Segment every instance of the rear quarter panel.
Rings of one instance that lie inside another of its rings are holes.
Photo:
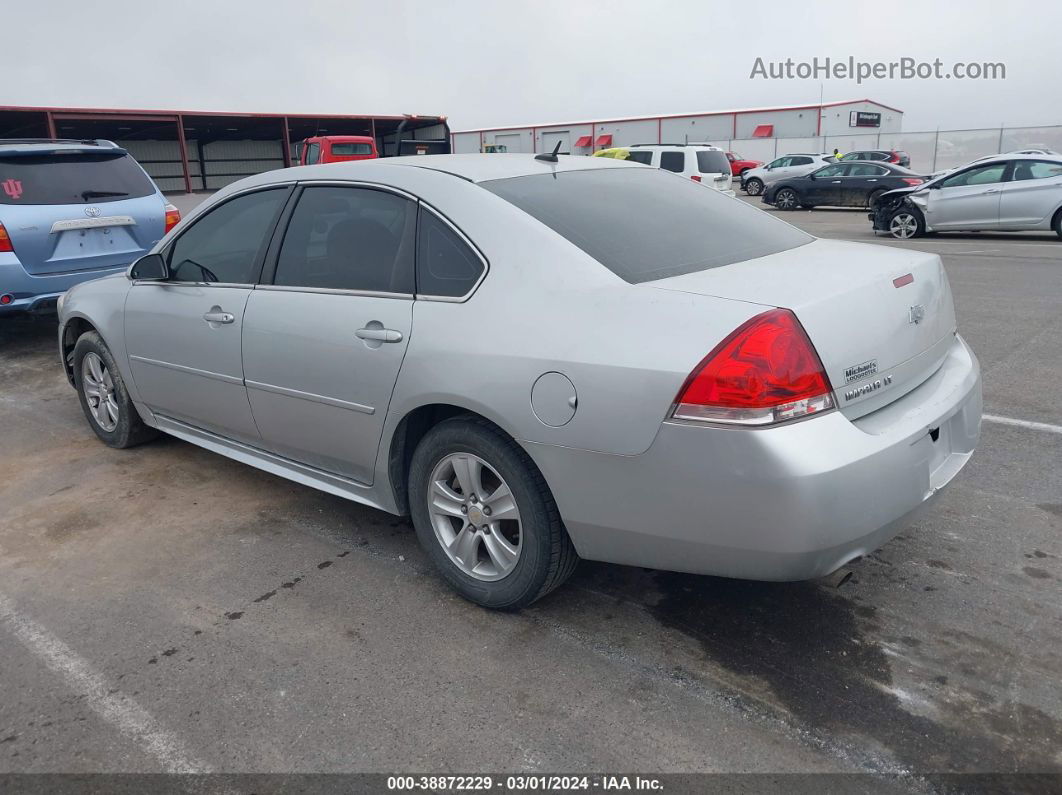
[[[687,375],[725,335],[764,308],[759,305],[628,284],[544,225],[479,186],[442,175],[445,185],[433,179],[409,188],[440,210],[480,247],[490,264],[488,274],[472,297],[462,303],[417,300],[409,346],[392,399],[384,438],[388,441],[397,423],[413,409],[429,403],[449,403],[477,411],[520,440],[626,455],[638,454],[649,448]],[[531,408],[532,386],[542,374],[556,371],[570,378],[579,395],[575,416],[565,425],[553,428],[540,422]]]

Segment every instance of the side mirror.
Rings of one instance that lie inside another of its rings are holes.
[[[807,175],[809,179],[814,180],[818,179],[817,178],[815,173],[810,173]]]
[[[938,181],[934,183],[927,186],[930,190],[938,190],[942,188],[942,181]]]
[[[127,273],[128,279],[133,280],[157,281],[167,279],[169,275],[167,266],[163,257],[159,254],[149,254],[142,257],[132,264]]]

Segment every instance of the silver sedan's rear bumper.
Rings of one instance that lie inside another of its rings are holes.
[[[638,456],[618,456],[540,445],[527,446],[551,486],[574,544],[583,558],[662,569],[762,580],[800,580],[826,575],[858,556],[872,552],[904,528],[967,463],[978,441],[981,417],[981,382],[978,361],[962,339],[957,336],[942,366],[930,379],[902,398],[868,416],[850,422],[840,411],[765,430],[735,429],[665,421],[651,448]]]

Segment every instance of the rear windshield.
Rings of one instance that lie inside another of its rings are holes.
[[[333,143],[331,147],[332,154],[344,156],[355,155],[368,155],[372,154],[372,146],[368,143],[349,143]]]
[[[731,169],[730,162],[723,151],[699,150],[697,156],[698,169],[700,173],[730,173]]]
[[[0,204],[13,205],[39,205],[85,203],[96,204],[152,195],[156,187],[135,161],[127,154],[79,154],[60,154],[0,156]]]
[[[747,204],[662,170],[633,167],[620,167],[518,177],[482,182],[481,186],[505,199],[573,243],[628,283],[640,283],[714,268],[791,249],[812,242],[812,236]]]

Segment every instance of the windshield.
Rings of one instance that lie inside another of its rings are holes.
[[[0,204],[15,205],[39,205],[85,203],[95,204],[151,195],[156,187],[131,156],[124,153],[88,153],[78,152],[73,154],[53,153],[37,155],[0,156]]]
[[[479,184],[542,222],[629,283],[640,283],[723,266],[788,250],[811,242],[813,238],[802,231],[738,200],[661,170],[637,168],[614,168],[563,172],[486,181]]]

